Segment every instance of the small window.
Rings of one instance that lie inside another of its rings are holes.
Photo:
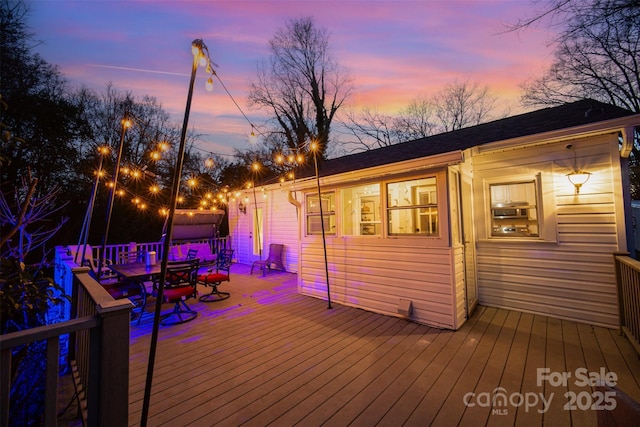
[[[494,184],[490,184],[491,222],[491,236],[496,237],[539,237],[539,221],[536,185],[536,180],[522,182]]]
[[[335,193],[333,192],[321,193],[321,199],[322,205],[320,205],[318,195],[307,195],[306,202],[307,235],[315,235],[322,234],[322,226],[324,222],[324,233],[327,234],[335,235],[336,231],[335,198]],[[321,206],[322,208],[322,216],[323,222],[321,219]]]
[[[416,235],[439,236],[438,197],[435,177],[413,180],[387,184],[387,206],[389,235]]]
[[[382,228],[380,198],[380,183],[366,185],[346,188],[341,190],[341,209],[342,211],[341,224],[342,235],[367,236],[378,236],[382,234]]]

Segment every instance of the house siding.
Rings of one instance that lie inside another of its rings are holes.
[[[283,257],[283,263],[287,271],[292,272],[298,272],[298,213],[295,206],[291,204],[288,200],[287,192],[278,187],[268,190],[267,197],[272,200],[265,208],[266,212],[265,225],[267,232],[265,236],[265,258],[268,253],[268,248],[270,243],[279,243],[285,246]]]
[[[454,247],[452,252],[453,260],[452,264],[453,268],[454,286],[454,296],[452,304],[455,308],[455,322],[454,329],[458,329],[465,321],[467,316],[466,304],[467,304],[466,298],[465,281],[465,267],[464,263],[465,257],[463,245]]]
[[[455,297],[452,286],[453,272],[451,261],[453,257],[451,248],[429,248],[419,244],[417,239],[334,238],[328,237],[327,242],[327,254],[329,273],[331,300],[344,305],[359,307],[368,310],[389,315],[398,316],[398,306],[400,298],[412,301],[411,321],[452,329],[456,327],[455,310],[452,301]],[[301,261],[304,267],[299,279],[301,294],[327,299],[326,278],[322,240],[316,236],[302,238]]]
[[[620,223],[624,224],[622,199],[613,190],[620,187],[620,166],[617,135],[605,135],[572,141],[572,150],[566,149],[566,142],[541,147],[486,154],[474,158],[475,179],[474,188],[476,218],[476,226],[484,235],[477,244],[477,272],[479,299],[480,304],[517,310],[610,327],[616,327],[618,321],[615,276],[611,259],[612,252],[625,248],[624,234],[620,235]],[[515,168],[521,172],[543,170],[543,190],[551,195],[544,200],[553,202],[544,206],[544,227],[556,227],[552,241],[495,239],[487,238],[487,213],[482,204],[486,202],[486,193],[482,185],[482,177],[511,172]],[[575,151],[577,166],[594,173],[578,194],[574,194],[574,187],[567,181],[566,174],[573,169]]]
[[[288,272],[298,272],[298,214],[295,206],[289,203],[286,192],[279,187],[265,188],[264,192],[266,199],[261,190],[256,198],[257,207],[262,210],[264,228],[263,233],[263,259],[268,256],[269,243],[279,243],[285,245],[283,257],[283,264]],[[237,262],[250,265],[260,257],[253,254],[253,239],[257,238],[253,232],[253,217],[255,210],[252,193],[247,193],[248,199],[246,213],[241,213],[238,208],[238,204],[244,200],[244,195],[230,203],[230,209],[233,209],[233,213],[230,217],[230,227],[232,238],[232,242]]]

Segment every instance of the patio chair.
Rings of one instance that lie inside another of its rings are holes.
[[[163,292],[163,302],[174,304],[173,311],[161,315],[161,325],[170,325],[188,322],[196,318],[198,313],[190,308],[186,302],[188,299],[197,297],[197,274],[199,267],[199,259],[194,259],[175,262],[168,262],[166,270],[166,281],[165,288]]]
[[[132,310],[132,314],[134,314],[137,307],[138,315],[137,324],[139,324],[145,309],[147,298],[147,292],[145,284],[142,281],[130,279],[125,279],[102,276],[99,280],[95,272],[91,271],[88,273],[116,300],[128,298],[134,306],[134,310]]]
[[[75,263],[81,266],[88,266],[96,277],[98,273],[98,267],[97,269],[98,262],[94,257],[94,250],[91,245],[71,245],[67,246],[68,252],[69,255],[73,256]],[[117,275],[107,267],[113,262],[109,259],[105,259],[103,262],[100,277],[105,280],[116,279]]]
[[[119,259],[119,263],[136,263],[145,262],[146,251],[142,250],[138,251],[131,251],[120,254]]]
[[[218,286],[223,282],[230,281],[230,271],[234,249],[224,249],[219,252],[213,265],[203,273],[199,273],[197,279],[198,283],[211,288],[211,293],[200,296],[199,300],[205,302],[212,302],[224,300],[230,297],[230,293],[219,291]]]
[[[186,258],[186,260],[191,260],[196,259],[198,252],[198,250],[194,249],[189,249]]]
[[[282,271],[286,271],[286,270],[283,264],[283,259],[284,245],[282,244],[271,243],[269,246],[269,252],[268,256],[266,260],[260,260],[253,262],[250,274],[253,274],[254,267],[259,267],[262,271],[264,277],[267,268],[270,270],[274,268],[278,269]]]

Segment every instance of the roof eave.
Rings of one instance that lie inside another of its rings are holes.
[[[619,132],[623,134],[623,146],[621,149],[621,156],[625,157],[629,154],[628,146],[633,144],[634,127],[640,126],[640,114],[628,116],[561,129],[542,133],[532,134],[510,139],[487,143],[473,147],[475,152],[479,154],[486,154],[497,151],[503,151],[507,149],[512,149],[521,148],[525,146],[535,146],[567,141],[585,137],[594,136]]]

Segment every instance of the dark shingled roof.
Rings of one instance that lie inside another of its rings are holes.
[[[466,149],[488,143],[573,127],[631,115],[636,113],[619,107],[588,99],[553,107],[546,108],[454,131],[367,151],[319,162],[319,176],[327,176],[429,156],[453,151]],[[302,171],[297,172],[300,177],[314,176],[314,168],[310,165]]]

